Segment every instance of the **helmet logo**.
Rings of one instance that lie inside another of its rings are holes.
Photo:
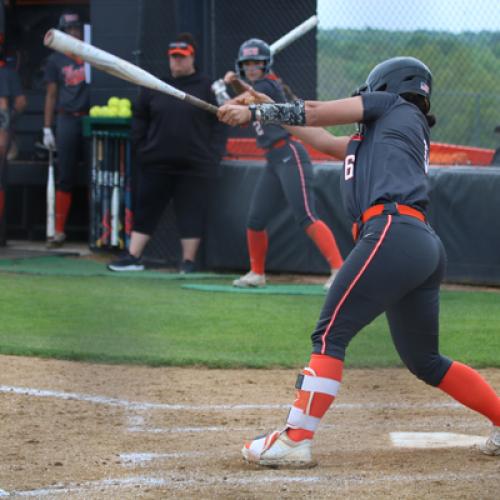
[[[244,47],[242,51],[242,56],[257,56],[259,55],[259,51],[258,47]]]
[[[79,19],[78,14],[65,14],[64,17],[64,21],[68,23],[73,22],[79,22]]]
[[[422,81],[421,83],[420,81],[420,89],[429,94],[430,90],[429,86],[426,82]]]

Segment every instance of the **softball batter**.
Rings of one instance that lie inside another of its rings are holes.
[[[345,158],[342,188],[344,204],[354,223],[353,230],[356,242],[330,289],[312,338],[313,350],[309,365],[300,373],[296,386],[298,392],[284,428],[246,443],[241,452],[247,461],[266,466],[311,467],[314,463],[311,453],[312,439],[321,419],[335,398],[341,382],[345,352],[355,334],[382,313],[386,313],[393,341],[402,360],[411,372],[429,385],[439,388],[464,405],[486,416],[493,424],[492,434],[481,449],[487,455],[500,455],[500,399],[493,388],[472,368],[439,354],[438,338],[439,287],[445,272],[445,252],[441,241],[425,219],[429,201],[427,177],[430,127],[435,121],[429,113],[432,82],[431,71],[420,61],[410,57],[399,57],[383,61],[371,71],[364,86],[355,97],[329,102],[298,101],[287,104],[259,104],[253,107],[226,105],[219,110],[219,119],[233,126],[256,119],[260,124],[275,123],[318,127],[351,123],[361,123],[361,133],[353,137],[334,137],[323,129],[293,128],[294,133],[320,150]],[[266,96],[254,94],[259,103],[266,101]]]
[[[267,165],[261,174],[253,193],[247,225],[247,238],[251,269],[248,273],[233,282],[234,287],[262,287],[266,285],[265,262],[268,246],[268,237],[266,228],[272,217],[286,202],[290,205],[296,220],[314,242],[330,266],[331,275],[324,287],[328,289],[343,261],[332,232],[324,222],[318,219],[315,211],[312,184],[313,175],[311,162],[305,149],[300,143],[293,141],[289,133],[278,124],[264,124],[254,121],[253,125],[257,140],[257,145],[266,150]],[[283,90],[276,79],[266,78],[270,71],[272,63],[270,47],[260,39],[249,39],[241,45],[236,63],[236,73],[228,72],[223,80],[230,84],[236,75],[247,81],[258,91],[269,96],[276,102],[286,102]]]

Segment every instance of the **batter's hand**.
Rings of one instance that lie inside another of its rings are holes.
[[[55,150],[56,148],[55,138],[51,128],[49,127],[44,127],[43,130],[43,143],[46,148],[50,150]]]
[[[223,79],[225,84],[230,86],[234,79],[236,79],[237,77],[236,73],[233,71],[227,71]]]
[[[225,104],[218,109],[217,115],[219,120],[224,123],[228,124],[232,126],[242,125],[247,123],[251,121],[251,113],[247,106],[236,105],[232,104]]]
[[[263,93],[258,92],[250,86],[248,84],[248,87],[244,93],[236,97],[230,101],[230,104],[248,105],[254,103],[258,104],[265,103],[272,103],[274,102],[271,97]]]

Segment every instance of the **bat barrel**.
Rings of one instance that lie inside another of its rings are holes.
[[[293,29],[275,42],[270,46],[271,54],[274,55],[281,51],[289,45],[308,32],[312,29],[318,25],[318,19],[316,15],[314,15]]]

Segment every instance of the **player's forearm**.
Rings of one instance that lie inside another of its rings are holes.
[[[265,124],[283,124],[297,126],[306,126],[304,125],[319,127],[359,122],[363,119],[363,106],[361,97],[355,97],[341,100],[324,102],[318,101],[307,101],[297,100],[292,103],[278,104],[258,104],[253,112],[255,116],[255,119]]]
[[[325,129],[317,127],[307,127],[291,126],[285,125],[284,128],[292,134],[317,150],[340,159],[344,159],[346,154],[346,149],[350,138],[346,136],[336,137]]]
[[[53,122],[55,108],[56,104],[57,92],[52,89],[48,89],[45,100],[44,111],[44,127],[51,127]]]
[[[27,99],[25,95],[20,95],[16,97],[14,101],[14,109],[17,114],[19,114],[23,113],[27,105]]]

